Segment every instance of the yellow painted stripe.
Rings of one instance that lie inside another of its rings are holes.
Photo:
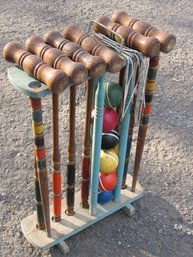
[[[32,128],[33,126],[33,131],[34,135],[41,134],[45,131],[44,130],[43,124],[37,125],[33,124]]]
[[[153,91],[155,90],[155,82],[153,81],[147,81],[146,86],[146,90]]]

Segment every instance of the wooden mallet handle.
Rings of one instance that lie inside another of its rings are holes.
[[[112,73],[114,73],[119,72],[124,65],[124,59],[112,50],[105,46],[101,41],[96,38],[91,36],[83,31],[81,28],[76,25],[69,25],[64,29],[63,33],[63,37],[69,40],[79,44],[82,48],[93,55],[99,56],[102,57],[107,65],[107,70]]]
[[[99,16],[96,20],[96,22],[103,24],[103,25],[117,33],[121,35],[125,41],[126,45],[135,49],[141,52],[146,56],[150,57],[151,58],[157,55],[160,49],[160,44],[158,40],[154,37],[146,37],[140,33],[136,32],[131,28],[124,26],[120,26],[122,25],[113,22],[106,16]],[[111,38],[120,43],[120,38],[109,30],[96,24],[94,24],[94,29],[96,33],[100,33],[110,37]]]
[[[120,11],[116,10],[112,16],[112,21],[118,23],[122,25],[131,27],[134,31],[138,32],[146,36],[153,36],[157,38],[161,44],[160,50],[165,53],[169,53],[170,52],[174,49],[176,42],[176,37],[172,34],[168,32],[162,32],[158,30],[158,29],[143,21],[138,20],[128,16],[128,14],[124,11]]]
[[[3,55],[6,60],[17,64],[21,67],[22,67],[25,72],[43,82],[48,86],[51,91],[56,92],[63,92],[66,87],[67,87],[68,83],[68,77],[61,71],[53,69],[50,65],[42,61],[42,59],[26,51],[18,44],[14,42],[9,42],[11,43],[6,44],[3,50]]]
[[[68,40],[63,38],[59,31],[52,30],[47,32],[44,36],[44,41],[48,44],[62,51],[64,55],[69,57],[70,58],[74,61],[83,63],[88,70],[88,75],[93,78],[95,78],[99,77],[104,74],[106,69],[106,65],[104,61],[101,57],[97,56],[94,56],[85,51],[77,44]]]
[[[25,44],[25,48],[32,53],[35,54],[43,59],[46,63],[50,64],[53,68],[62,70],[69,78],[70,83],[75,85],[83,83],[86,79],[88,73],[86,68],[82,63],[74,62],[69,58],[65,56],[62,52],[46,44],[45,43],[42,38],[41,38],[37,36],[30,36],[32,37],[28,38]]]

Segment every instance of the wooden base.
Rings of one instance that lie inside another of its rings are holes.
[[[104,218],[110,215],[118,210],[128,208],[131,203],[139,199],[143,196],[143,191],[141,186],[137,182],[136,192],[134,193],[130,191],[132,178],[131,176],[128,176],[127,184],[127,188],[121,191],[121,199],[119,202],[115,202],[111,201],[107,203],[102,205],[98,204],[97,212],[97,216],[91,216],[88,210],[80,207],[80,192],[77,192],[75,196],[76,201],[75,204],[75,214],[72,216],[68,216],[65,214],[66,204],[65,198],[62,202],[62,210],[61,221],[57,223],[58,222],[51,221],[51,238],[47,237],[46,231],[38,230],[36,227],[36,213],[23,219],[21,222],[22,230],[25,236],[30,243],[35,247],[43,250],[48,249],[57,244],[76,234]],[[52,205],[51,207],[51,214],[52,212]]]

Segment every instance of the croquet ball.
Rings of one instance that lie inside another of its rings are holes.
[[[106,191],[113,190],[116,184],[117,180],[117,178],[116,173],[112,172],[114,173],[107,173],[109,174],[101,173],[100,174],[99,183],[99,187],[100,191],[104,191],[102,192]]]
[[[112,130],[112,131],[104,133],[102,133],[102,143],[101,148],[104,150],[108,150],[113,148],[118,144],[119,140],[119,136],[118,132],[117,132],[114,130]]]
[[[113,195],[113,191],[111,190],[112,191],[103,192],[99,192],[98,195],[98,203],[103,204],[111,200]]]
[[[118,149],[118,144],[112,149],[117,155],[118,157],[119,147]]]
[[[108,108],[112,108],[116,107],[121,103],[123,96],[123,91],[119,84],[111,81],[111,82],[105,84],[105,106]]]
[[[117,114],[115,110],[113,109],[107,109],[105,106],[104,110],[103,119],[103,132],[108,132],[112,130],[116,127],[118,120]]]
[[[112,151],[108,150],[108,151],[101,150],[100,161],[100,172],[103,173],[108,173],[115,172],[116,169],[118,165],[118,157],[115,153],[115,152],[111,150]]]
[[[113,109],[109,109],[105,107],[104,106],[103,119],[103,126],[102,131],[104,132],[108,132],[112,130],[116,127],[118,120],[117,114],[115,110]],[[91,118],[92,122],[94,121],[95,109],[94,109],[91,114]]]

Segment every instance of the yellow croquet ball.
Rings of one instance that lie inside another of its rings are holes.
[[[111,150],[105,151],[106,150],[101,150],[100,161],[100,172],[103,173],[108,173],[115,172],[118,165],[118,157],[115,152]]]

